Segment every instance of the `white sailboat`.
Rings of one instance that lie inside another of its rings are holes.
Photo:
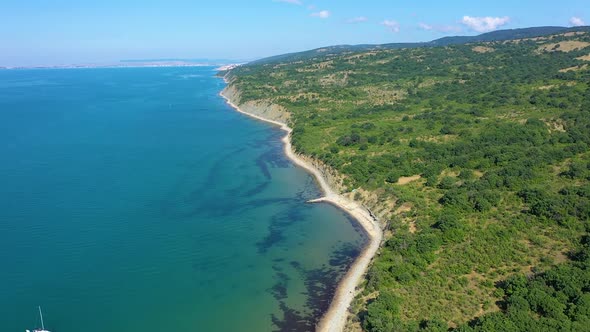
[[[42,327],[41,329],[34,329],[32,332],[49,332],[51,331],[45,330],[44,325],[43,317],[40,305],[38,308],[39,309],[39,313]],[[26,330],[26,332],[31,332],[31,331],[30,330]]]

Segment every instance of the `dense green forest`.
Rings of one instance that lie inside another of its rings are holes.
[[[368,272],[362,291],[352,305],[353,316],[347,328],[352,331],[445,331],[452,328],[461,331],[581,331],[590,329],[590,149],[590,32],[571,32],[542,37],[448,46],[341,52],[316,56],[310,59],[246,65],[231,71],[227,78],[241,92],[239,103],[263,101],[281,105],[291,113],[292,141],[297,152],[317,158],[343,176],[341,190],[379,212],[386,227],[386,240]]]

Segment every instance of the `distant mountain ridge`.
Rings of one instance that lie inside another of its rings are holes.
[[[535,27],[514,29],[500,30],[490,32],[474,36],[454,36],[444,37],[428,42],[404,43],[371,44],[349,45],[339,45],[324,47],[306,51],[291,53],[269,57],[251,62],[251,64],[265,64],[270,63],[300,61],[312,58],[321,55],[335,55],[346,52],[357,51],[368,51],[378,49],[393,49],[408,48],[431,47],[466,44],[470,43],[502,41],[526,38],[532,38],[545,36],[560,33],[583,31],[590,31],[590,26],[575,27],[571,28],[556,26],[544,26],[542,27]]]

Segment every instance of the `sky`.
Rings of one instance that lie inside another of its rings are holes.
[[[0,66],[18,66],[117,62],[122,59],[191,58],[233,59],[237,61],[251,60],[268,56],[340,44],[370,44],[427,41],[450,35],[473,35],[495,30],[539,26],[574,26],[590,24],[590,7],[587,0],[456,0],[349,0],[91,0],[0,0]]]

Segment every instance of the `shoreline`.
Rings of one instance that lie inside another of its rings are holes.
[[[324,195],[323,197],[310,201],[310,203],[329,203],[351,215],[364,230],[369,240],[362,251],[350,267],[336,288],[335,294],[328,310],[324,313],[317,326],[316,331],[323,332],[338,332],[343,331],[347,321],[349,308],[356,294],[356,287],[361,283],[370,263],[380,246],[383,234],[379,222],[371,215],[370,211],[358,203],[339,194],[330,186],[320,170],[298,156],[293,150],[291,142],[292,129],[287,124],[243,111],[224,94],[225,89],[218,94],[224,98],[227,104],[237,111],[248,116],[277,126],[287,134],[282,138],[285,155],[296,165],[303,168],[314,177]]]

